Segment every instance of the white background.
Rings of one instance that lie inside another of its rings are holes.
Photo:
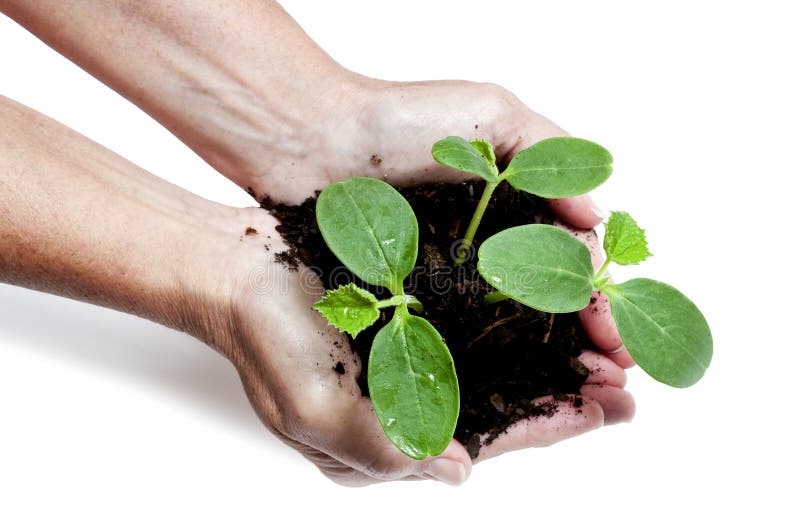
[[[335,486],[261,427],[242,393],[235,373],[222,358],[195,340],[134,317],[0,284],[0,530],[376,530],[445,529],[604,530],[797,529],[798,457],[796,380],[799,350],[794,342],[798,269],[795,257],[799,135],[798,33],[790,2],[490,2],[398,2],[283,2],[314,39],[347,67],[372,76],[402,80],[460,78],[498,82],[575,135],[598,140],[615,154],[615,175],[594,195],[603,208],[629,210],[647,230],[655,255],[645,266],[615,270],[617,280],[648,275],[677,285],[704,309],[715,336],[715,357],[704,381],[689,390],[674,390],[650,381],[638,368],[630,371],[629,387],[639,402],[634,423],[606,428],[553,447],[509,454],[476,467],[469,482],[458,490],[431,483],[388,484],[355,491]],[[232,205],[251,205],[250,198],[219,176],[147,116],[0,15],[0,92],[63,122],[153,172],[199,194]]]

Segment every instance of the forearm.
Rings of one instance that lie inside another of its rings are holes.
[[[38,37],[144,109],[220,171],[246,188],[253,176],[268,169],[251,166],[252,154],[271,153],[285,157],[287,152],[300,155],[314,150],[321,120],[336,121],[336,110],[343,106],[341,86],[351,83],[353,76],[337,64],[315,44],[275,1],[237,0],[222,2],[207,0],[131,0],[110,2],[103,0],[0,0],[0,9],[33,32]]]
[[[74,298],[146,317],[174,328],[197,334],[203,311],[224,284],[220,276],[226,274],[220,259],[230,255],[238,244],[237,210],[214,204],[159,179],[109,151],[48,118],[0,96],[0,281]]]

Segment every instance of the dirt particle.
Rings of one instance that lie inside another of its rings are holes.
[[[280,264],[284,265],[284,267],[290,271],[295,272],[299,270],[299,262],[297,256],[293,250],[287,250],[275,254],[274,257],[276,262]]]
[[[488,398],[490,402],[498,412],[505,412],[506,408],[505,402],[500,394],[495,393]]]
[[[382,158],[377,155],[379,154],[373,154],[371,157],[370,162],[375,166],[379,166],[382,162]]]
[[[467,441],[466,448],[471,458],[477,458],[481,447],[480,434],[473,434]]]
[[[255,228],[251,227],[247,227],[245,231],[245,236],[250,236],[259,234],[258,233],[258,232]]]
[[[340,375],[344,375],[345,373],[345,367],[344,365],[340,360],[333,368],[335,372],[339,374]]]

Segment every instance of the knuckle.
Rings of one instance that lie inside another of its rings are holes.
[[[316,441],[319,437],[330,433],[341,421],[340,406],[342,397],[329,386],[321,385],[303,393],[297,394],[283,406],[283,424],[282,428],[286,434],[300,441],[309,442]]]

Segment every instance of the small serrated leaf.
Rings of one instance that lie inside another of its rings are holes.
[[[483,139],[476,139],[470,142],[470,144],[479,151],[481,155],[485,158],[490,165],[494,166],[496,163],[496,156],[493,149],[492,145],[487,141]]]
[[[451,168],[478,176],[491,183],[498,183],[498,170],[495,164],[495,159],[491,144],[483,140],[478,140],[470,142],[460,137],[450,136],[435,143],[432,149],[432,155],[439,164]]]
[[[377,298],[371,293],[351,283],[332,290],[328,290],[325,296],[311,307],[323,315],[331,324],[341,331],[349,334],[354,338],[362,331],[374,323],[380,316]]]
[[[639,264],[651,255],[648,248],[644,231],[627,212],[619,211],[613,211],[605,225],[604,249],[608,258],[619,265],[628,265]]]

